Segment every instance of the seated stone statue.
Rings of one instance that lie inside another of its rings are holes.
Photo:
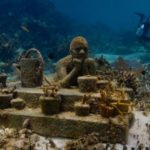
[[[61,87],[65,87],[76,86],[77,84],[77,79],[79,76],[88,75],[95,75],[96,73],[96,68],[94,59],[88,57],[88,43],[86,39],[84,37],[78,36],[73,39],[70,44],[70,55],[67,56],[62,59],[57,63],[56,68],[57,75],[56,76],[57,80],[58,80]]]

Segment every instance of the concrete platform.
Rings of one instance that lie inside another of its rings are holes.
[[[27,109],[20,111],[21,110],[10,109],[6,109],[4,110],[0,110],[0,125],[5,125],[3,126],[10,127],[21,128],[23,122],[26,118],[30,118],[32,126],[32,129],[37,133],[46,136],[58,137],[73,138],[79,138],[79,137],[92,132],[96,132],[100,134],[103,142],[115,142],[122,143],[127,141],[128,130],[134,118],[132,114],[127,115],[122,121],[119,117],[107,119],[108,118],[104,118],[99,115],[92,114],[88,116],[84,117],[82,117],[76,116],[74,112],[64,112],[57,115],[47,116],[43,114],[42,114],[40,109]]]
[[[82,93],[77,89],[59,89],[58,94],[61,98],[61,113],[54,115],[46,115],[42,114],[39,105],[39,97],[44,94],[42,88],[23,88],[19,87],[16,91],[17,91],[19,97],[25,100],[27,107],[23,110],[17,110],[12,108],[3,110],[0,110],[0,125],[5,125],[3,126],[10,127],[21,128],[22,124],[26,118],[30,118],[33,130],[37,133],[46,136],[58,137],[71,138],[79,138],[79,137],[92,132],[96,132],[100,134],[103,142],[112,142],[122,143],[127,141],[128,131],[134,119],[134,114],[130,113],[123,118],[118,117],[112,118],[104,118],[98,114],[91,114],[88,116],[80,117],[75,115],[74,108],[74,103],[81,100],[85,94],[89,94],[93,97],[99,98],[99,93]]]
[[[90,94],[90,93],[82,93],[78,90],[80,89],[60,89],[58,92],[58,96],[59,94],[62,100],[61,110],[64,111],[74,111],[74,102],[79,101],[80,101],[85,94]],[[18,92],[18,96],[23,99],[25,100],[27,106],[31,108],[38,108],[39,106],[39,98],[42,94],[43,96],[43,90],[39,88],[18,88],[16,91]],[[91,93],[91,95],[94,97],[98,97],[99,95],[99,93]]]
[[[43,93],[42,89],[38,88],[23,88],[21,87],[17,89],[16,92],[17,92],[19,97],[23,99],[26,103],[26,107],[27,106],[30,108],[38,108],[39,106],[39,97],[44,94]]]

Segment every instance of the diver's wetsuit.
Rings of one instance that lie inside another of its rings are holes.
[[[150,36],[148,35],[150,30],[150,16],[147,17],[143,14],[138,13],[137,15],[140,17],[140,21],[139,26],[137,30],[136,35],[139,41],[144,42],[150,42]]]

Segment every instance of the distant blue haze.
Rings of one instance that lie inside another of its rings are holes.
[[[142,12],[148,14],[146,15],[150,15],[150,0],[52,0],[50,1],[54,2],[58,10],[60,11],[71,18],[74,19],[79,22],[89,24],[97,22],[101,22],[107,25],[108,25],[114,29],[127,29],[131,28],[136,25],[138,20],[137,16],[134,15],[134,12]]]

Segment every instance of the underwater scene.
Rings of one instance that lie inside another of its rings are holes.
[[[0,0],[0,150],[150,150],[150,1],[148,0],[80,0]]]

